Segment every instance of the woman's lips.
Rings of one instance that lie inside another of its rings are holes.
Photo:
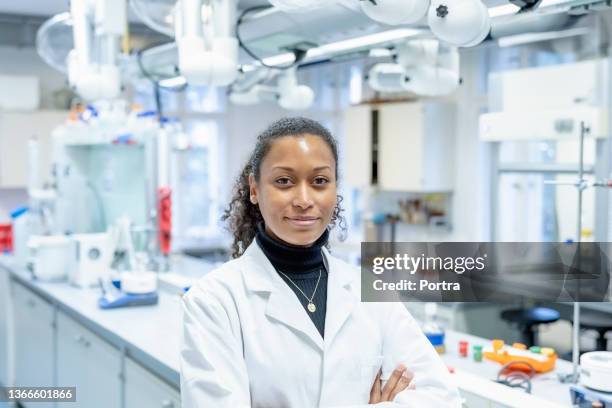
[[[318,220],[318,218],[316,217],[294,217],[296,218],[287,217],[287,220],[292,224],[296,226],[303,227],[311,226],[315,224]]]

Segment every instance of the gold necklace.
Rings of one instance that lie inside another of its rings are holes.
[[[308,301],[307,310],[313,314],[316,310],[316,306],[313,302],[314,297],[318,288],[322,273],[322,269],[320,267],[319,271],[319,275],[315,288],[311,297],[309,299],[308,297],[301,289],[297,284],[295,284],[291,278],[280,270],[276,270],[289,280],[290,283],[296,287],[299,291]]]

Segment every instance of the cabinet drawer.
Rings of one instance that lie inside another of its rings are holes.
[[[14,343],[15,385],[45,387],[54,386],[54,347],[55,343],[54,330],[54,306],[24,286],[12,280],[11,285],[13,297]],[[53,407],[54,403],[22,402],[22,406],[40,408]]]
[[[141,407],[156,408],[181,408],[179,391],[172,387],[149,371],[137,363],[128,358],[125,365],[126,382],[125,383],[125,398],[126,403],[125,408],[137,408]]]
[[[58,404],[58,408],[64,406],[73,408],[80,407],[88,408],[117,407],[121,406],[121,356],[119,351],[88,329],[63,313],[58,313],[57,375],[58,385],[67,387],[76,386],[77,403]]]

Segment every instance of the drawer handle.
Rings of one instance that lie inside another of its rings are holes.
[[[75,337],[75,342],[76,342],[84,346],[84,347],[88,347],[91,345],[90,341],[86,339],[83,335],[78,335],[76,336]]]
[[[173,402],[168,400],[164,400],[162,403],[162,408],[174,408],[174,406]]]

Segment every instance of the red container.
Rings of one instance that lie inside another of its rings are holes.
[[[13,248],[12,225],[8,224],[0,223],[0,253],[12,252]]]
[[[468,353],[468,342],[466,341],[459,341],[459,355],[462,357],[467,357]]]

